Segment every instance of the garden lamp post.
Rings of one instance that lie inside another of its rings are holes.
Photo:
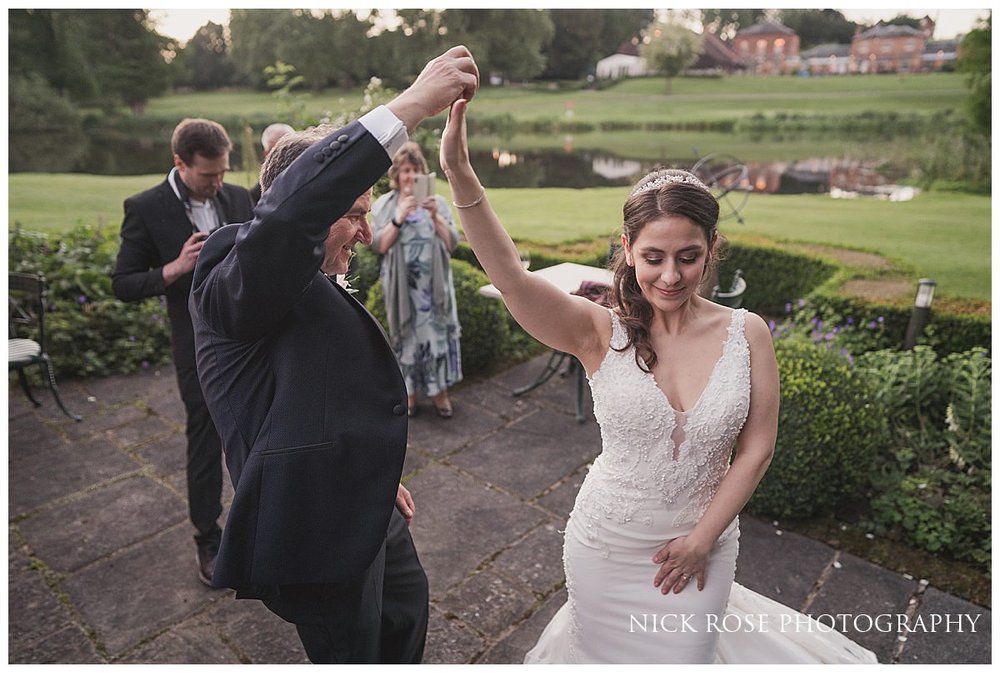
[[[912,349],[916,344],[917,338],[921,335],[930,318],[930,314],[936,282],[930,279],[923,278],[918,281],[917,292],[912,313],[904,341],[904,349]]]

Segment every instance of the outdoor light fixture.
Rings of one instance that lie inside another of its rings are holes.
[[[918,286],[913,309],[904,342],[904,348],[911,349],[916,345],[917,338],[923,333],[924,328],[930,319],[930,312],[936,285],[934,280],[923,278],[918,281]]]

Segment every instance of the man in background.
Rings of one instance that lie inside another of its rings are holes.
[[[121,301],[135,301],[166,294],[174,363],[180,394],[186,410],[187,457],[186,462],[187,484],[190,517],[194,526],[199,580],[210,586],[221,537],[220,525],[222,476],[220,439],[205,404],[196,369],[193,332],[188,304],[193,269],[207,235],[224,224],[249,220],[253,215],[253,202],[246,188],[222,183],[229,166],[230,140],[223,126],[207,119],[185,119],[174,129],[171,145],[175,165],[161,184],[125,200],[120,249],[112,278],[113,292]]]
[[[261,143],[263,150],[263,158],[266,159],[277,142],[287,134],[294,133],[294,129],[290,125],[282,123],[273,123],[264,129],[261,136]],[[251,196],[255,204],[260,199],[261,193],[261,186],[259,180],[250,190]]]

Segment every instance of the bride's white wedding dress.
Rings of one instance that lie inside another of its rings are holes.
[[[739,533],[737,518],[719,538],[707,562],[704,590],[698,591],[694,582],[679,593],[664,595],[652,584],[657,568],[651,558],[668,540],[688,534],[706,510],[728,468],[734,443],[747,417],[750,398],[750,353],[744,330],[746,310],[734,310],[723,351],[697,403],[684,413],[674,409],[651,375],[637,367],[634,348],[615,352],[626,343],[625,329],[612,311],[613,337],[605,359],[590,379],[596,416],[601,428],[603,448],[583,483],[566,528],[564,554],[568,598],[525,658],[525,663],[743,663],[788,662],[876,663],[875,655],[839,633],[734,582]]]

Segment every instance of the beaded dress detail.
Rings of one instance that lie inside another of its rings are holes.
[[[652,583],[657,569],[651,558],[670,539],[687,535],[705,513],[727,471],[735,444],[750,408],[750,350],[745,334],[746,310],[733,310],[721,355],[696,403],[687,411],[676,411],[652,375],[637,366],[634,347],[623,349],[628,337],[618,315],[611,311],[612,339],[602,364],[590,378],[595,414],[601,429],[602,449],[583,482],[566,528],[564,559],[568,598],[525,659],[525,663],[704,663],[732,661],[875,661],[873,655],[834,631],[830,642],[787,645],[795,638],[761,638],[770,634],[723,633],[710,627],[730,613],[766,610],[770,614],[795,611],[733,583],[739,535],[738,518],[721,534],[708,559],[702,592],[693,585],[664,597]]]

